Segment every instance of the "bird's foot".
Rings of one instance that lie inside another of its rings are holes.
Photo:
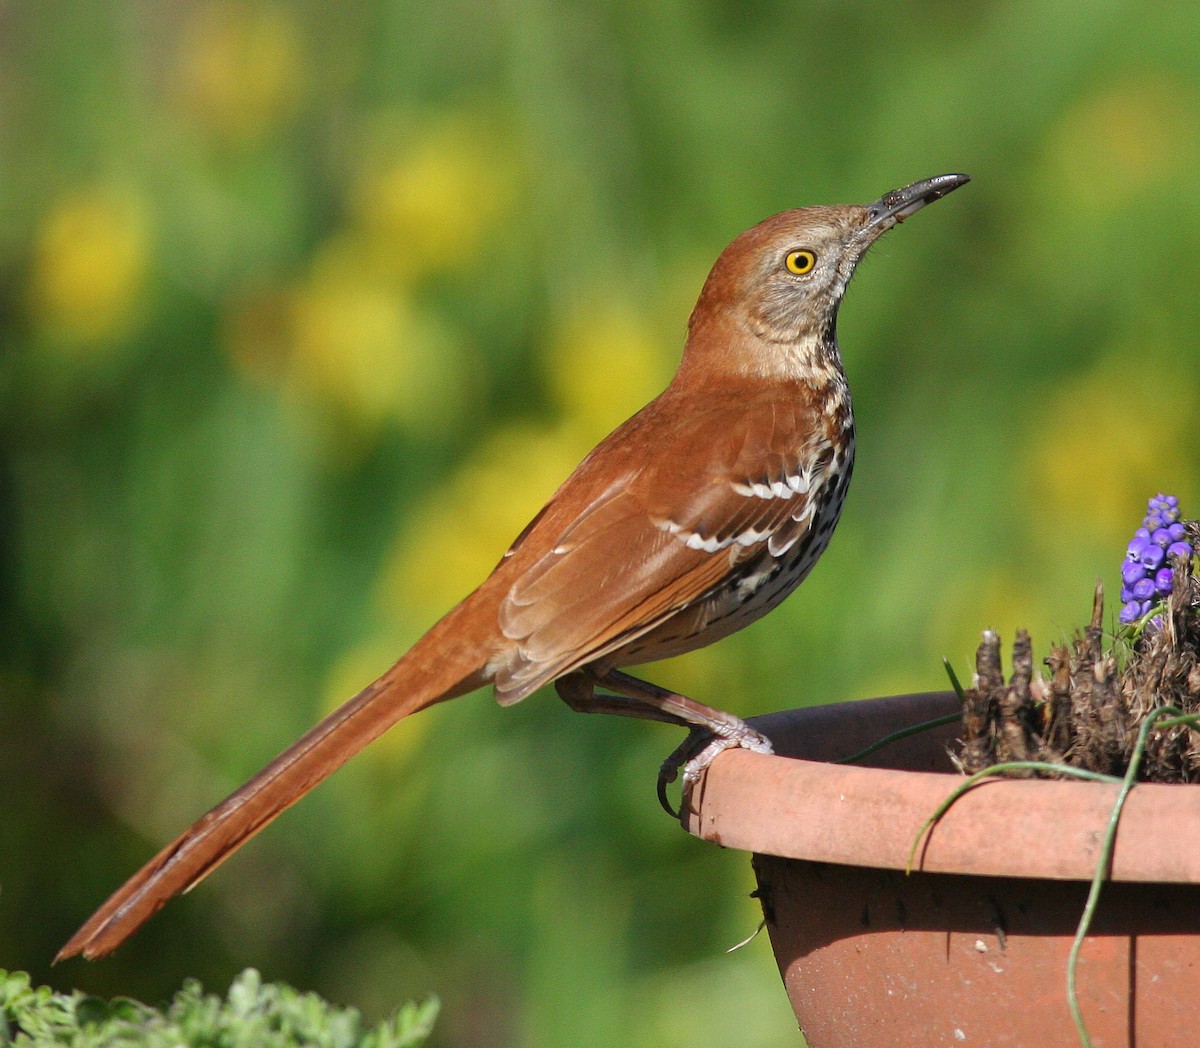
[[[580,712],[600,712],[656,720],[690,728],[687,738],[662,764],[658,780],[658,797],[663,808],[674,818],[680,818],[667,797],[667,787],[681,777],[685,793],[718,754],[729,748],[742,748],[770,755],[773,751],[770,740],[737,716],[704,705],[690,698],[613,669],[600,673],[586,668],[556,680],[557,692],[571,708]],[[618,694],[600,693],[595,690],[596,683],[604,683]]]
[[[700,776],[718,754],[732,748],[744,748],[756,753],[773,754],[773,748],[769,739],[740,719],[732,718],[730,722],[717,725],[715,729],[693,728],[686,739],[661,765],[658,782],[658,796],[663,809],[674,818],[680,818],[680,813],[671,806],[667,793],[667,787],[680,778],[685,799],[688,789]]]

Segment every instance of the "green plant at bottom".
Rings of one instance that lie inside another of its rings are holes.
[[[313,993],[304,993],[281,983],[264,983],[258,971],[249,968],[234,980],[225,999],[205,993],[198,982],[190,979],[165,1007],[153,1008],[129,998],[102,999],[81,993],[61,994],[43,986],[33,987],[27,973],[0,971],[0,1048],[55,1045],[76,1048],[274,1048],[309,1046],[316,1048],[413,1048],[426,1042],[440,1007],[436,998],[405,1004],[389,1018],[367,1028],[356,1009],[332,1005]]]

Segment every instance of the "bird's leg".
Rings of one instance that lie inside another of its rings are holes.
[[[659,772],[658,795],[663,808],[674,817],[679,817],[667,800],[666,787],[679,777],[681,768],[684,788],[691,784],[721,751],[737,747],[768,754],[772,752],[770,741],[740,718],[704,705],[687,697],[615,670],[601,672],[582,670],[556,681],[557,692],[571,708],[580,712],[601,712],[661,721],[689,728],[689,736],[664,762]],[[596,683],[604,684],[618,694],[595,693]]]
[[[682,768],[682,785],[685,791],[695,781],[719,753],[732,748],[743,748],[766,754],[774,752],[770,740],[737,716],[712,708],[687,697],[617,671],[610,671],[601,677],[605,684],[622,694],[672,713],[691,728],[688,737],[661,765],[658,780],[658,795],[662,808],[677,819],[680,815],[671,806],[667,796],[667,786],[678,778]]]
[[[653,720],[689,728],[693,725],[678,714],[664,710],[661,706],[630,696],[596,692],[597,683],[602,679],[591,671],[586,669],[571,673],[555,681],[555,687],[559,696],[574,712],[587,713],[599,713]]]

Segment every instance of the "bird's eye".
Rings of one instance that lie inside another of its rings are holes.
[[[785,259],[785,266],[790,273],[797,275],[804,275],[808,273],[815,267],[816,257],[812,251],[806,250],[795,250],[788,253]]]

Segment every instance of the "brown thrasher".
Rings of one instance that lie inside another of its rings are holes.
[[[659,795],[683,766],[686,785],[724,748],[739,746],[769,754],[770,741],[738,718],[618,672],[617,668],[681,654],[727,636],[773,609],[802,581],[826,546],[838,519],[851,473],[855,445],[851,401],[834,332],[840,300],[859,260],[882,232],[969,180],[964,174],[947,174],[915,183],[864,206],[813,207],[776,214],[736,238],[717,259],[690,318],[682,362],[668,389],[594,448],[526,528],[483,584],[428,631],[390,670],[330,715],[147,863],[88,920],[55,958],[101,956],[115,949],[171,897],[192,887],[249,838],[402,717],[491,683],[500,704],[513,704],[551,681],[572,709],[655,719],[686,727],[690,736],[662,766]]]

